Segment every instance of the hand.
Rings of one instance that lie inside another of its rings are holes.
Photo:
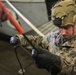
[[[49,52],[48,51],[37,46],[35,46],[36,50],[32,53],[34,54],[32,55],[38,68],[48,69],[46,70],[51,71],[51,74],[53,75],[57,75],[57,74],[61,69],[61,61],[60,57]]]
[[[7,12],[7,8],[4,6],[5,5],[1,3],[0,10],[0,20],[3,22],[7,20],[8,18],[8,13],[10,12]]]
[[[8,20],[8,15],[6,11],[5,12],[5,7],[3,10],[2,8],[1,20],[3,22],[7,20]]]

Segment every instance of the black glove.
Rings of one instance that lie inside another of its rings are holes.
[[[18,37],[14,36],[15,37],[11,37],[10,40],[10,44],[14,46],[18,46],[20,43],[20,39],[19,41]]]
[[[37,46],[35,46],[36,51],[35,49],[33,53],[32,51],[32,55],[38,68],[48,69],[46,70],[51,71],[51,74],[53,75],[57,75],[57,74],[61,69],[61,61],[60,57],[49,52],[48,51]]]

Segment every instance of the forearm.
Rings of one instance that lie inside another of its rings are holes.
[[[48,49],[48,44],[45,42],[43,42],[43,37],[39,36],[27,35],[26,36],[30,41],[31,42],[33,43],[31,44],[37,45],[41,47],[46,49],[47,47]],[[32,47],[24,37],[25,36],[17,34],[16,37],[18,37],[20,41],[21,45],[23,45],[28,49],[32,49]]]

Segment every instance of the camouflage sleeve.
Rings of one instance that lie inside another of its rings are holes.
[[[44,43],[43,38],[42,36],[36,36],[30,35],[26,35],[27,38],[35,45],[37,45],[43,48],[48,49],[48,43],[45,41]],[[32,47],[28,42],[23,36],[24,35],[15,35],[19,38],[21,45],[24,45],[26,49],[32,49]]]

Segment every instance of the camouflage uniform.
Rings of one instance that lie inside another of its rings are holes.
[[[49,45],[50,48],[48,49],[52,49],[50,51],[54,54],[55,54],[61,57],[62,61],[62,68],[61,73],[69,74],[76,72],[76,35],[70,39],[67,40],[63,39],[62,35],[58,33],[54,33],[48,36],[47,37],[47,38]],[[76,73],[75,73],[75,74],[76,74]]]
[[[74,34],[73,35],[70,39],[67,40],[63,38],[63,37],[59,31],[56,32],[47,34],[46,37],[42,38],[44,37],[36,36],[29,35],[31,36],[27,35],[29,36],[27,36],[31,42],[35,45],[38,45],[43,48],[48,50],[50,52],[61,57],[61,68],[62,68],[60,73],[59,74],[63,75],[61,74],[73,75],[71,74],[76,75],[76,33]],[[57,2],[52,9],[52,16],[51,16],[54,23],[56,25],[59,27],[63,27],[71,25],[76,25],[73,23],[76,23],[76,1],[70,0],[59,0],[61,1]],[[25,48],[29,49],[33,49],[32,48],[28,42],[26,41],[24,41],[24,37],[21,35],[17,35],[18,39],[19,38],[22,45],[25,45]]]
[[[35,45],[39,45],[40,47],[45,48],[52,53],[61,57],[62,63],[62,68],[61,73],[65,73],[68,74],[76,72],[76,36],[75,36],[68,40],[63,39],[62,35],[58,32],[49,34],[44,38],[43,38],[39,36],[31,36],[33,35],[27,36],[31,42]],[[18,38],[22,40],[20,40],[22,45],[25,45],[25,49],[26,48],[31,50],[32,48],[30,44],[27,42],[23,40],[25,40],[23,36],[21,35],[22,36],[18,35],[16,36],[20,37]]]

